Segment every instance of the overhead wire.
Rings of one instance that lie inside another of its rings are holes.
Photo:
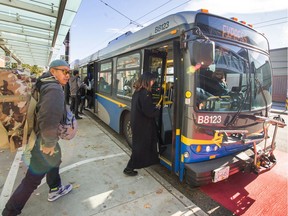
[[[110,5],[102,0],[98,0],[107,6],[121,15],[126,18],[130,21],[130,24],[133,24],[137,26],[138,27],[143,27],[143,26],[130,18],[124,14],[122,13],[118,10],[114,8]]]
[[[283,19],[287,19],[288,17],[282,17],[280,18],[274,19],[261,22],[255,23],[252,25],[256,25],[265,23],[279,20]]]
[[[153,20],[157,19],[158,17],[168,13],[169,12],[175,9],[184,5],[185,4],[186,4],[192,0],[189,0],[185,2],[167,11],[159,15],[158,15],[155,17],[145,22],[143,25],[152,21]]]
[[[259,28],[271,26],[280,24],[287,23],[288,21],[288,20],[280,22],[276,22],[274,21],[279,21],[285,19],[287,19],[288,17],[282,17],[280,18],[268,20],[261,22],[259,22],[252,25],[256,28]],[[264,25],[262,24],[270,23],[270,22],[274,22],[276,23],[266,24],[268,25]]]
[[[168,5],[166,4],[170,2],[174,0],[168,0],[168,1],[159,6],[147,13],[140,17],[136,19],[136,21],[141,19],[146,16],[157,10],[166,5]]]
[[[191,1],[192,0],[188,0],[182,3],[175,7],[174,7],[167,11],[161,14],[158,14],[153,18],[143,23],[143,25],[137,22],[138,21],[141,19],[157,10],[166,5],[173,0],[169,0],[152,10],[136,19],[137,20],[133,20],[126,15],[121,12],[102,0],[99,0],[100,2],[104,4],[108,7],[115,11],[130,21],[130,23],[118,31],[118,33],[113,34],[109,39],[105,39],[102,43],[106,42],[106,41],[114,39],[116,35],[119,35],[119,32],[124,32],[122,31],[128,27],[128,26],[132,24],[142,28],[146,24],[158,18],[163,15],[168,13],[171,11],[184,5]],[[253,24],[254,26],[259,25],[266,23],[283,19],[288,18],[286,17],[276,18],[278,19],[269,20]],[[283,22],[280,22],[266,25],[262,26],[258,26],[255,28],[260,28],[269,26],[274,25],[281,24],[287,22],[287,21]]]
[[[167,1],[161,5],[152,10],[138,18],[133,22],[135,22],[150,14],[155,11],[166,5],[173,0],[169,0]],[[130,21],[131,19],[127,16],[118,11],[111,6],[107,4],[107,3],[102,0],[98,0],[101,2],[112,9],[116,11],[126,18]],[[116,35],[119,35],[119,33],[115,33],[110,37],[104,40],[103,42],[97,44],[101,44],[107,41],[109,41],[113,39],[115,39]],[[166,12],[167,13],[174,9],[179,7],[192,0],[190,0],[183,3],[178,6],[173,8]],[[124,28],[125,29],[132,24],[131,21],[130,23],[118,31],[119,32],[123,32]],[[153,18],[154,19],[158,18],[159,16],[158,14],[157,17]],[[141,26],[142,28],[143,26],[141,25],[140,23]],[[161,14],[162,15],[166,13]],[[136,26],[139,27],[141,27],[140,26]],[[145,23],[147,23],[146,21]]]
[[[146,16],[159,9],[165,5],[168,5],[166,4],[170,2],[174,0],[169,0],[167,1],[161,5],[157,7],[149,12],[136,19],[135,21],[137,21]],[[123,28],[119,30],[119,32],[123,32],[123,30],[127,28],[130,24],[130,23],[124,27]],[[117,32],[116,34],[112,34],[114,35],[109,38],[113,38],[111,37],[115,38],[113,36],[118,34]]]
[[[271,26],[280,24],[287,23],[287,21],[283,21],[285,22],[281,22],[270,24],[264,25],[262,26],[258,26],[254,28],[259,28]]]

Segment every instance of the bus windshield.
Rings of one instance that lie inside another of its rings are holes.
[[[217,42],[215,48],[215,63],[206,68],[200,68],[199,73],[196,73],[196,105],[198,110],[203,111],[247,111],[260,109],[270,105],[272,100],[271,89],[271,67],[267,56],[258,52],[246,49],[242,47],[235,46]]]

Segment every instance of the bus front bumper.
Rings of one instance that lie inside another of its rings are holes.
[[[240,171],[244,172],[245,171],[252,171],[254,163],[254,154],[253,149],[247,149],[246,151],[215,159],[203,162],[199,162],[195,163],[185,164],[185,175],[186,181],[189,185],[194,186],[199,186],[223,180],[236,173]],[[215,179],[216,172],[221,171],[228,172],[225,174],[224,172],[223,177],[219,176]]]

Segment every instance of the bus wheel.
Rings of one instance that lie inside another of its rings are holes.
[[[130,117],[130,113],[126,113],[123,120],[123,133],[126,140],[129,146],[132,147],[132,133],[131,124]]]

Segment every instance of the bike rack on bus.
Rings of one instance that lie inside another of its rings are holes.
[[[261,136],[255,137],[252,140],[251,137],[246,137],[248,130],[216,130],[214,136],[218,139],[214,139],[215,144],[220,145],[243,144],[248,144],[253,142],[253,150],[254,156],[253,163],[251,169],[254,173],[259,174],[265,171],[267,171],[274,167],[276,163],[276,159],[273,153],[276,147],[276,143],[275,141],[277,133],[278,127],[282,128],[286,126],[285,121],[279,115],[272,118],[261,116],[254,116],[256,121],[263,123],[263,133]],[[267,146],[267,142],[269,137],[268,134],[268,129],[269,125],[273,125],[275,127],[271,143],[271,145]],[[236,134],[235,139],[228,139],[228,134]],[[258,143],[264,141],[264,147],[257,146]],[[260,168],[263,167],[263,169]]]
[[[286,126],[284,119],[282,119],[279,114],[277,117],[272,118],[261,116],[255,116],[257,122],[262,122],[263,124],[264,140],[264,148],[260,150],[257,149],[257,142],[255,141],[253,142],[254,156],[254,161],[252,169],[257,174],[267,171],[273,168],[276,164],[276,159],[273,153],[276,147],[276,143],[275,141],[277,133],[278,127],[282,128]],[[269,137],[268,134],[268,129],[269,125],[271,125],[275,126],[271,143],[271,145],[267,146],[267,141]],[[260,166],[264,167],[266,169],[261,169]]]

